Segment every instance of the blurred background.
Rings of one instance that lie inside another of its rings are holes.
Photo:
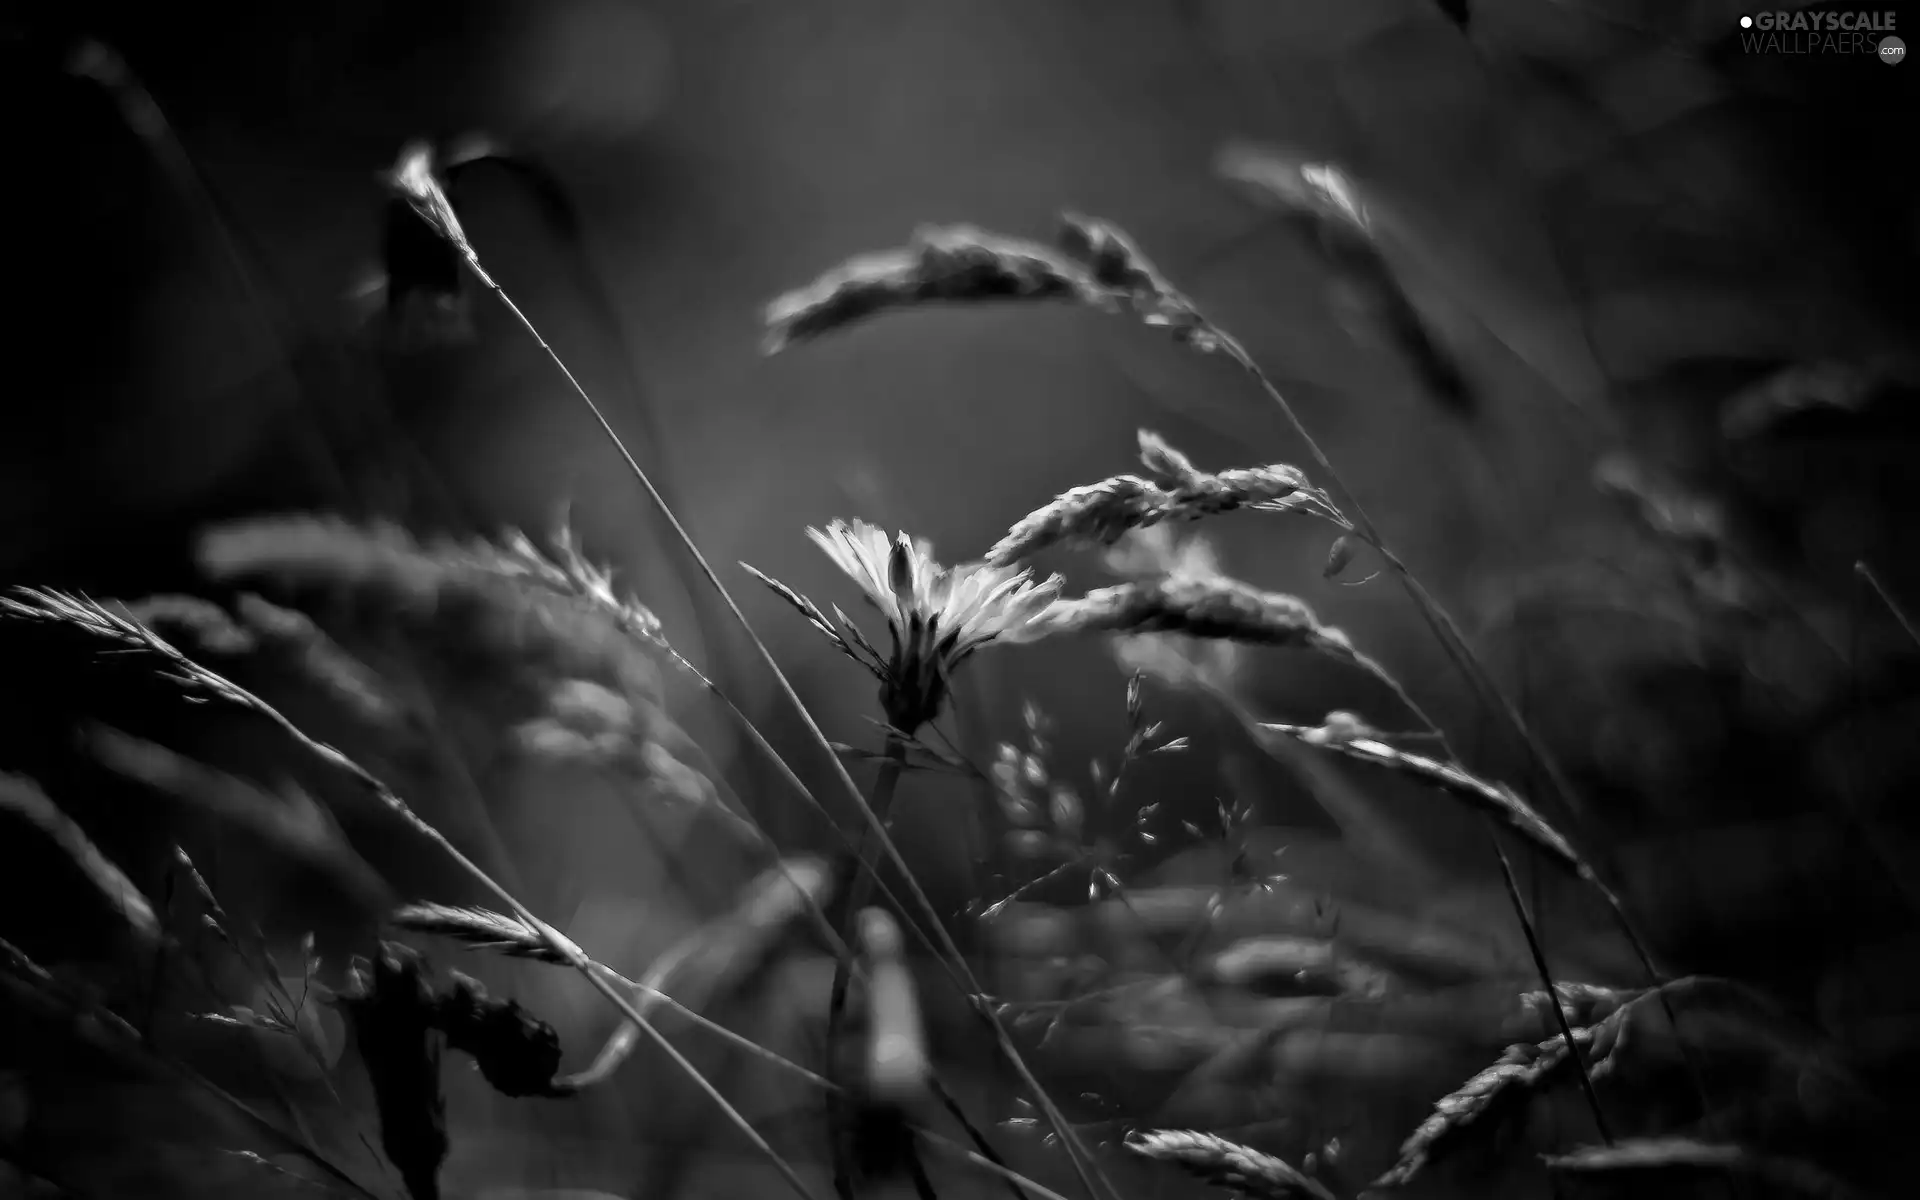
[[[1136,469],[1136,429],[1154,429],[1207,469],[1310,460],[1279,411],[1240,373],[1131,323],[1061,306],[984,306],[893,315],[769,358],[759,352],[764,304],[852,254],[902,244],[919,225],[960,222],[1045,239],[1064,209],[1112,219],[1267,367],[1399,554],[1454,614],[1585,799],[1576,815],[1456,671],[1402,592],[1364,560],[1329,580],[1324,526],[1243,515],[1203,527],[1227,573],[1302,598],[1398,675],[1476,767],[1533,795],[1621,885],[1668,966],[1758,982],[1876,1071],[1912,1060],[1912,850],[1916,644],[1886,603],[1920,604],[1910,518],[1919,198],[1906,163],[1918,68],[1856,56],[1743,53],[1731,0],[1166,0],[774,3],[745,0],[473,0],[313,5],[16,4],[4,17],[12,417],[0,439],[0,565],[6,580],[122,597],[203,590],[193,542],[210,524],[290,511],[396,521],[421,538],[549,531],[560,514],[825,794],[830,774],[566,381],[494,298],[470,288],[464,327],[395,338],[382,253],[387,171],[406,141],[495,146],[503,157],[450,171],[450,193],[477,251],[658,477],[831,739],[875,747],[871,682],[735,566],[742,561],[855,613],[855,596],[803,530],[852,516],[929,538],[942,561],[970,559],[1059,490]],[[1216,802],[1254,804],[1259,845],[1297,885],[1413,922],[1491,927],[1501,955],[1523,954],[1474,821],[1403,783],[1343,768],[1317,777],[1264,754],[1206,698],[1155,687],[1151,715],[1196,744],[1136,777],[1171,831],[1127,862],[1130,885],[1161,890],[1219,879],[1240,849],[1212,833]],[[694,813],[636,825],[615,780],[533,770],[501,748],[476,694],[452,691],[419,807],[512,874],[537,909],[628,972],[730,903],[758,867]],[[8,628],[5,769],[38,778],[153,897],[184,817],[102,777],[71,732],[93,718],[271,777],[284,750],[117,678],[44,629]],[[659,1144],[694,1136],[648,1089],[680,1087],[654,1062],[615,1104],[497,1101],[476,1084],[455,1096],[449,1195],[578,1186],[634,1196]],[[977,759],[1023,736],[1023,702],[1051,715],[1051,756],[1077,785],[1126,738],[1125,664],[1092,642],[985,654],[969,667],[954,719]],[[1232,144],[1340,167],[1362,195],[1397,291],[1462,378],[1444,389],[1368,311],[1367,278],[1218,167]],[[970,949],[992,942],[968,917],[1040,871],[1002,847],[989,800],[954,782],[910,775],[897,826],[904,850]],[[329,971],[369,949],[378,918],[201,821],[191,832],[271,944],[317,928]],[[1262,720],[1311,722],[1348,708],[1389,729],[1411,724],[1382,687],[1283,651],[1246,651],[1230,674]],[[840,848],[692,688],[660,701],[727,789],[793,852]],[[1623,986],[1645,981],[1604,920],[1522,869],[1565,972]],[[612,1028],[596,997],[555,971],[457,958],[558,1026],[571,1060]],[[1458,1049],[1367,1085],[1398,1098],[1347,1141],[1387,1160],[1412,1120],[1488,1054]],[[479,899],[374,815],[342,813],[356,846],[402,898]],[[65,907],[3,934],[44,961],[94,961],[83,912]],[[176,1195],[181,1161],[129,1152],[132,1175],[69,1178],[72,1195]],[[761,1183],[744,1148],[726,1147],[685,1195]],[[50,892],[19,838],[2,889],[16,914]],[[82,1094],[23,1085],[21,1139]],[[1078,592],[1114,581],[1098,553],[1047,555]],[[1085,872],[1023,897],[1039,906],[1088,906]],[[937,1040],[969,1045],[957,1002],[928,999]],[[1099,1040],[1057,1067],[1068,1075],[1115,1050]],[[1294,1128],[1272,1144],[1292,1155],[1326,1139]],[[1383,882],[1416,859],[1420,888]]]

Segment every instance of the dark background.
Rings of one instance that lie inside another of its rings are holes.
[[[943,559],[972,557],[1054,491],[1133,468],[1134,429],[1152,427],[1208,467],[1306,459],[1278,413],[1238,374],[1125,323],[1059,308],[906,313],[770,359],[757,352],[763,303],[851,253],[900,243],[920,223],[961,221],[1037,237],[1067,208],[1113,219],[1265,362],[1403,557],[1471,628],[1534,580],[1598,562],[1657,559],[1589,483],[1595,459],[1622,450],[1728,505],[1747,551],[1855,660],[1838,675],[1791,645],[1763,665],[1755,643],[1705,669],[1643,630],[1561,615],[1483,643],[1504,678],[1601,806],[1606,849],[1634,879],[1664,943],[1689,966],[1806,980],[1818,970],[1780,948],[1825,939],[1822,962],[1909,927],[1876,871],[1906,846],[1883,827],[1876,857],[1825,790],[1873,810],[1910,778],[1911,651],[1852,569],[1867,560],[1893,595],[1920,596],[1909,529],[1910,390],[1885,391],[1858,422],[1814,420],[1736,454],[1716,435],[1717,406],[1737,388],[1789,363],[1909,351],[1920,221],[1909,155],[1916,66],[1740,54],[1733,3],[1503,0],[1474,4],[1466,31],[1421,0],[750,3],[481,0],[397,5],[17,5],[3,52],[11,417],[0,437],[0,568],[6,579],[122,596],[193,588],[192,534],[220,518],[291,509],[392,517],[423,533],[544,529],[564,503],[593,555],[614,561],[691,659],[712,665],[784,746],[806,750],[741,645],[700,642],[721,624],[679,550],[659,544],[637,488],[556,372],[491,299],[475,297],[476,341],[457,351],[381,353],[359,287],[377,269],[383,170],[406,139],[487,131],[561,180],[584,225],[569,243],[506,172],[473,172],[456,198],[479,253],[630,437],[671,477],[686,521],[834,738],[869,739],[870,686],[732,566],[741,560],[852,609],[803,527],[855,515],[931,538]],[[1313,248],[1214,176],[1215,151],[1243,137],[1342,164],[1367,190],[1397,273],[1486,399],[1472,421],[1449,415],[1382,341],[1350,334]],[[1489,771],[1534,783],[1388,580],[1350,589],[1320,579],[1324,530],[1247,518],[1210,527],[1233,574],[1301,596],[1404,678]],[[651,869],[675,850],[639,847],[592,792],[561,799],[507,775],[485,778],[488,806],[536,896],[549,905],[644,902],[662,930],[717,902]],[[1022,697],[1060,714],[1062,762],[1110,753],[1120,735],[1120,672],[1098,646],[982,656],[971,703],[991,736],[1013,736]],[[128,693],[106,701],[56,639],[9,630],[10,768],[61,779],[72,716],[107,703],[189,738],[193,719]],[[189,195],[101,89],[62,68],[81,35],[114,46],[158,103],[206,189]],[[1389,705],[1379,691],[1282,655],[1259,655],[1246,685],[1270,720]],[[988,872],[951,848],[966,796],[931,788],[908,803],[904,837],[942,900],[959,907]],[[1177,805],[1210,811],[1233,740],[1203,708],[1167,698],[1165,715],[1222,742],[1155,778]],[[687,715],[750,802],[797,843],[820,843],[729,752],[723,725]],[[1445,858],[1476,843],[1462,820],[1394,792],[1379,801]],[[1325,818],[1279,777],[1255,783],[1272,825],[1325,830]],[[290,931],[325,907],[324,897],[275,895],[258,885]],[[422,890],[444,879],[395,848],[384,865]],[[1091,556],[1058,556],[1077,589],[1108,582]],[[1805,703],[1747,703],[1752,675]],[[603,288],[624,348],[593,306]]]

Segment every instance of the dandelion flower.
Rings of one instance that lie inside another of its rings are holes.
[[[1064,581],[1058,575],[1036,582],[1028,570],[969,563],[944,568],[933,558],[930,543],[858,521],[835,521],[824,531],[808,528],[808,536],[860,587],[864,598],[886,619],[892,651],[882,654],[837,606],[831,622],[811,601],[758,571],[752,572],[785,599],[851,658],[880,679],[880,702],[890,725],[910,733],[938,715],[948,692],[952,671],[979,648],[994,641],[1023,642],[1042,636],[1045,627],[1036,621],[1056,600]]]

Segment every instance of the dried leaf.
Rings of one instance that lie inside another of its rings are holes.
[[[382,1149],[399,1172],[413,1200],[439,1200],[438,1174],[449,1148],[440,1075],[440,1053],[432,1030],[436,1000],[418,954],[403,946],[383,942],[374,962],[356,961],[340,1002],[352,1026],[363,1065],[371,1079],[380,1123]]]
[[[509,1097],[556,1096],[572,1094],[554,1082],[562,1058],[558,1035],[550,1025],[532,1016],[516,1001],[491,997],[479,982],[454,971],[449,989],[438,997],[433,1012],[433,1024],[445,1034],[449,1045],[471,1056],[488,1082],[498,1092]]]

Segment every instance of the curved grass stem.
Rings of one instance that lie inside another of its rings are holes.
[[[510,891],[451,842],[439,829],[416,813],[380,779],[342,751],[305,733],[279,710],[251,692],[224,678],[218,678],[222,697],[270,720],[305,751],[350,779],[382,805],[442,851],[458,867],[495,896],[568,965],[579,972],[629,1020],[642,1030],[710,1099],[803,1200],[813,1200],[813,1195],[795,1170],[687,1058],[648,1022],[637,1006],[617,989],[575,943],[541,920]],[[217,678],[205,672],[199,678],[210,681]]]
[[[799,716],[810,739],[830,761],[838,783],[851,798],[888,859],[902,875],[916,905],[921,909],[941,949],[956,967],[966,990],[974,997],[984,996],[984,990],[926,893],[791,682],[679,518],[616,431],[607,416],[527,316],[491,276],[462,235],[455,243],[469,269],[499,300],[548,357],[580,399],[742,630],[771,674],[779,691]],[[1117,1199],[1117,1192],[1081,1139],[1031,1071],[996,1014],[983,1004],[972,1006],[990,1025],[998,1046],[1058,1136],[1088,1195],[1096,1200]]]

